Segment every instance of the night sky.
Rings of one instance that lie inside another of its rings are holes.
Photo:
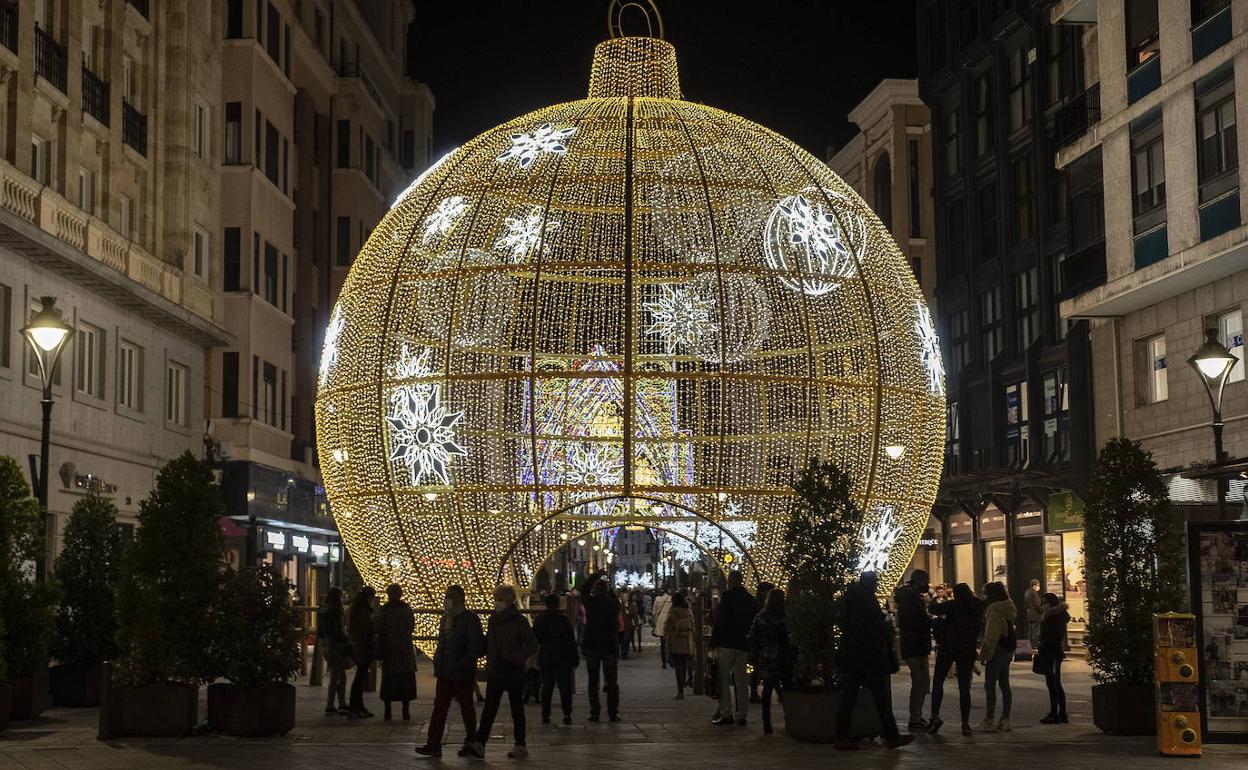
[[[761,0],[751,3],[723,0],[659,0],[667,39],[676,46],[685,98],[745,116],[787,136],[822,159],[828,145],[840,146],[856,132],[846,115],[882,78],[916,76],[914,4],[905,0],[844,0]],[[585,97],[593,46],[607,36],[606,0],[510,0],[506,2],[420,2],[410,36],[410,73],[430,86],[438,103],[434,116],[434,158],[487,129],[536,108]],[[626,17],[626,32],[645,33],[638,15]]]

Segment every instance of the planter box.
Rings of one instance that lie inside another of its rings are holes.
[[[103,667],[98,664],[87,667],[81,667],[65,665],[58,665],[49,669],[51,691],[54,704],[58,707],[94,707],[100,705]]]
[[[841,690],[810,692],[800,692],[788,690],[784,694],[785,733],[799,742],[830,743],[835,740],[835,722],[841,699]],[[874,738],[882,732],[873,698],[866,688],[860,690],[851,719],[850,738]]]
[[[207,702],[208,724],[214,731],[230,735],[251,737],[285,734],[294,728],[296,707],[296,690],[294,686],[286,683],[255,688],[244,688],[224,683],[209,685]]]
[[[1153,685],[1100,684],[1092,686],[1093,723],[1104,732],[1125,735],[1150,735],[1156,733],[1155,690]]]
[[[198,720],[198,688],[190,685],[166,684],[107,686],[103,689],[99,717],[99,739],[138,736],[182,736],[192,732]]]
[[[49,684],[49,676],[47,668],[26,677],[13,679],[10,683],[12,688],[10,717],[13,721],[35,719],[44,711],[53,706]]]
[[[4,731],[9,723],[12,691],[11,684],[0,684],[0,732]]]

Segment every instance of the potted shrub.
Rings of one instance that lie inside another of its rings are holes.
[[[294,727],[296,688],[287,682],[299,671],[301,660],[301,634],[298,614],[290,602],[290,583],[272,567],[265,565],[225,571],[221,576],[221,587],[214,608],[213,657],[220,661],[222,675],[229,681],[210,684],[208,691],[208,723],[213,730],[231,735],[252,736],[284,734]]]
[[[1088,632],[1085,640],[1096,686],[1092,687],[1094,724],[1105,732],[1129,734],[1155,733],[1152,614],[1180,609],[1183,580],[1183,538],[1180,526],[1170,512],[1167,489],[1150,455],[1135,442],[1114,437],[1101,450],[1091,479],[1084,521],[1084,572],[1088,585]]]
[[[858,536],[866,516],[854,499],[852,480],[835,465],[811,459],[809,466],[801,471],[793,487],[799,498],[792,504],[786,526],[784,565],[789,581],[787,617],[791,641],[796,649],[793,685],[785,691],[784,706],[786,733],[799,741],[832,742],[835,738],[835,718],[839,705],[838,641],[838,608],[846,588],[857,579],[859,555]],[[851,725],[851,737],[874,737],[880,730],[872,700],[865,690],[859,693]]]
[[[35,718],[51,705],[47,668],[52,622],[51,608],[57,598],[54,583],[50,581],[36,581],[34,565],[44,546],[43,518],[17,463],[11,457],[0,457],[0,618],[3,622],[5,661],[10,688],[10,719],[17,720]]]
[[[99,706],[102,663],[115,658],[117,653],[116,590],[123,544],[116,522],[117,509],[110,500],[90,494],[75,504],[64,532],[63,546],[57,561],[55,573],[61,590],[61,602],[55,618],[55,632],[52,652],[57,664],[50,669],[53,698],[57,706],[69,707]]]
[[[141,503],[136,536],[126,556],[118,589],[118,640],[121,655],[102,693],[99,726],[100,737],[184,735],[196,725],[198,713],[198,686],[215,676],[216,662],[210,654],[213,626],[211,609],[217,594],[223,538],[218,520],[224,513],[222,497],[210,468],[187,452],[161,468],[152,495]]]

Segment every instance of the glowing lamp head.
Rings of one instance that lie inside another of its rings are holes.
[[[69,338],[72,329],[65,321],[60,311],[55,306],[55,297],[45,296],[40,298],[41,308],[32,315],[27,325],[20,330],[36,357],[45,389],[49,387],[54,369],[60,354]]]
[[[1199,372],[1203,379],[1209,382],[1217,381],[1228,373],[1239,359],[1217,340],[1217,329],[1206,329],[1206,340],[1189,359],[1189,363]]]

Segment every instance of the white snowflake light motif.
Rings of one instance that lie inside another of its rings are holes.
[[[386,416],[390,448],[389,459],[407,468],[411,486],[419,486],[428,480],[445,484],[450,484],[449,467],[453,457],[466,456],[467,452],[456,440],[455,427],[464,416],[463,412],[450,412],[441,403],[442,385],[425,381],[394,386],[390,393],[390,408]],[[431,374],[429,359],[431,352],[427,347],[420,355],[413,355],[404,344],[398,361],[391,367],[391,374],[400,378],[426,377]]]
[[[465,213],[469,206],[466,197],[459,195],[455,195],[443,199],[437,206],[434,211],[427,216],[423,222],[421,238],[422,244],[428,245],[435,242],[449,233],[461,216]]]
[[[921,347],[920,356],[926,372],[929,392],[936,393],[943,392],[945,375],[939,344],[939,339],[936,333],[930,312],[921,300],[916,300],[916,317],[915,330],[919,338]]]
[[[621,484],[623,476],[623,467],[622,458],[611,456],[607,445],[587,447],[578,443],[569,451],[566,459],[565,478],[566,483],[576,486],[609,486]]]
[[[862,538],[862,550],[859,560],[858,569],[859,573],[871,571],[881,574],[888,566],[891,549],[904,529],[895,519],[895,505],[880,505],[876,507],[877,518],[873,524],[864,524],[861,534]]]
[[[778,278],[786,288],[815,297],[830,293],[840,285],[840,280],[855,275],[855,267],[849,244],[835,215],[818,202],[813,203],[803,194],[782,198],[767,218],[764,231],[764,258],[770,267],[782,273]],[[853,221],[858,215],[844,209],[839,215]],[[866,231],[859,222],[850,226],[856,231]],[[794,272],[806,274],[799,277],[792,276]]]
[[[543,256],[549,253],[549,244],[561,228],[561,221],[546,219],[544,210],[539,207],[535,207],[527,213],[504,218],[505,232],[499,236],[495,242],[495,247],[508,253],[513,263],[518,264],[524,262],[535,252]]]
[[[712,299],[698,296],[693,290],[664,283],[661,287],[661,296],[657,299],[643,303],[643,308],[651,314],[651,325],[645,333],[660,335],[664,340],[666,352],[672,354],[681,346],[695,347],[705,336],[717,333],[718,327],[713,318],[714,303]]]
[[[540,154],[548,153],[561,155],[567,152],[566,140],[576,133],[576,127],[554,128],[551,123],[544,123],[531,133],[516,132],[510,135],[512,146],[498,156],[497,161],[502,164],[517,158],[520,169],[526,169],[536,161]]]
[[[338,352],[338,344],[339,338],[345,326],[345,322],[340,307],[334,306],[323,344],[318,380],[320,388],[327,384],[330,368],[337,362]]]

